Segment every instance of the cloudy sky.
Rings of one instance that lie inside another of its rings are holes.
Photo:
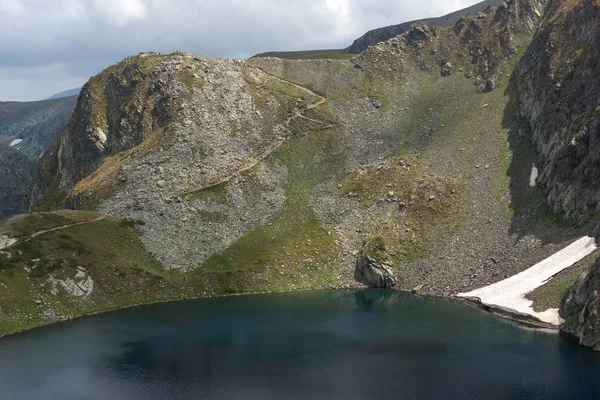
[[[89,77],[127,56],[144,51],[167,52],[181,50],[213,57],[232,58],[245,58],[263,51],[338,48],[346,47],[368,30],[420,18],[439,16],[475,4],[478,0],[168,0],[0,0],[0,101],[13,100],[24,101],[42,99],[61,91],[83,85]]]

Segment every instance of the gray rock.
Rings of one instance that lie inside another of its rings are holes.
[[[381,237],[376,237],[365,243],[357,259],[354,275],[355,280],[370,287],[377,288],[390,288],[396,286],[397,280],[392,271],[392,266],[390,258],[385,249],[385,245]]]
[[[423,284],[419,285],[415,287],[411,290],[413,294],[414,293],[416,294],[420,293],[425,286],[426,285]]]
[[[589,272],[585,272],[581,274],[573,286],[569,289],[560,306],[559,313],[566,321],[561,328],[562,330],[573,334],[578,337],[581,345],[600,351],[600,257],[595,263]]]
[[[594,2],[578,2],[571,11],[562,10],[557,2],[552,2],[549,7],[548,14],[554,16],[551,23],[543,24],[518,64],[515,73],[519,96],[520,112],[523,122],[527,124],[527,135],[532,141],[538,153],[539,167],[539,186],[547,193],[547,202],[554,213],[564,212],[567,219],[578,224],[583,224],[600,211],[600,164],[597,159],[600,149],[599,133],[600,125],[600,112],[596,108],[600,102],[600,81],[597,77],[598,67],[598,49],[600,45],[600,23],[597,17],[599,8]],[[561,34],[569,29],[574,34],[564,36],[565,40],[551,46],[548,38]],[[568,58],[567,54],[581,54],[574,58]]]
[[[444,64],[441,69],[441,75],[445,77],[451,75],[452,71],[453,71],[453,67],[451,63],[448,62]]]
[[[430,34],[430,29],[426,24],[421,25],[413,26],[409,31],[404,38],[405,38],[406,42],[412,46],[417,48],[421,47],[423,42],[428,39]]]

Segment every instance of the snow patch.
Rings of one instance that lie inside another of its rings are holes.
[[[526,295],[549,281],[554,276],[587,256],[597,249],[596,240],[592,237],[586,236],[576,241],[562,250],[522,272],[497,283],[465,293],[460,293],[456,296],[478,301],[486,306],[514,314],[533,317],[543,322],[557,326],[563,322],[558,313],[558,309],[549,309],[542,312],[535,312],[532,306],[534,301],[526,299]]]
[[[535,187],[537,182],[537,179],[539,175],[539,172],[537,168],[534,163],[534,165],[532,167],[530,178],[530,184],[529,182],[530,187]]]
[[[13,147],[19,144],[24,140],[22,139],[15,139],[11,141],[10,146],[11,147]]]
[[[11,238],[5,235],[1,235],[3,236],[0,236],[0,250],[10,246],[18,241],[16,240],[18,239]]]

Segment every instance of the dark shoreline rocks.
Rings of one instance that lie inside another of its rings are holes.
[[[600,258],[598,258],[590,270],[581,274],[575,283],[569,290],[561,303],[560,312],[561,317],[565,319],[565,323],[561,327],[562,331],[572,334],[578,338],[581,345],[592,348],[597,351],[600,351]]]
[[[365,243],[358,257],[354,274],[355,280],[372,288],[391,288],[397,285],[397,280],[392,271],[392,264],[389,255],[386,253],[385,244],[382,238],[378,236],[371,239]]]

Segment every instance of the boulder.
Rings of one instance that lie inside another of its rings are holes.
[[[441,76],[445,76],[444,77],[451,75],[451,74],[453,70],[453,66],[451,65],[452,64],[448,62],[444,64],[441,69]]]
[[[389,288],[393,287],[397,284],[397,280],[392,271],[392,264],[389,256],[386,251],[384,242],[382,238],[378,236],[366,242],[358,256],[356,263],[354,275],[355,280],[369,287],[376,288]]]
[[[405,41],[412,46],[419,49],[422,45],[422,43],[428,39],[430,34],[430,30],[427,25],[423,24],[424,25],[419,25],[413,26],[405,36]]]

